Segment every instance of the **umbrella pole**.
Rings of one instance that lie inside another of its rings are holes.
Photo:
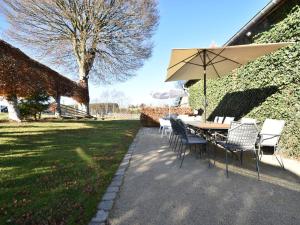
[[[170,94],[169,92],[169,97],[168,101],[169,105],[169,119],[170,117],[170,104],[171,106],[170,101]]]
[[[207,103],[206,88],[206,50],[203,50],[203,67],[204,83],[204,122],[206,122],[206,116],[207,112],[205,111],[207,111],[206,106],[207,108]]]

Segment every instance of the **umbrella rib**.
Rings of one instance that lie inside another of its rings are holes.
[[[217,57],[219,56],[223,58],[224,59],[231,61],[239,65],[243,65],[242,64],[236,61],[229,58],[225,57],[221,55],[220,54],[226,49],[224,48],[221,52],[217,54],[209,50],[208,51],[213,54],[216,55],[209,63]]]
[[[220,78],[220,76],[217,70],[216,69],[214,64],[213,63],[211,64],[219,78]],[[210,58],[208,54],[207,55],[207,56],[210,61]]]
[[[219,56],[220,56],[220,54],[226,49],[224,48],[217,54],[208,50],[206,51],[210,51],[209,52],[214,54],[215,56],[211,59],[213,60],[211,60],[206,64],[208,65],[216,58]]]
[[[188,64],[204,67],[203,66],[203,65],[190,62],[184,62]]]
[[[183,62],[188,63],[184,61],[194,57],[198,55],[198,52],[194,54],[188,57],[173,65],[168,68],[168,70],[174,67]]]
[[[223,59],[221,60],[220,60],[216,62],[208,64],[207,65],[207,66],[219,63],[227,60],[228,59]]]
[[[198,49],[198,53],[204,67],[204,62],[201,56],[201,54],[203,51],[204,50],[199,51]]]

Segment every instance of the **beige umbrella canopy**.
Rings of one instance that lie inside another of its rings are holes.
[[[197,80],[203,78],[204,80],[204,93],[205,99],[204,110],[205,121],[206,119],[206,79],[210,78],[214,79],[225,75],[242,65],[246,64],[246,63],[259,57],[272,52],[291,43],[271,43],[267,44],[261,44],[241,45],[221,47],[203,48],[181,49],[173,49],[171,55],[170,63],[168,68],[166,81],[191,80]]]

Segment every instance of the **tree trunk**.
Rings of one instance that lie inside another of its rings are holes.
[[[6,100],[8,104],[8,115],[9,119],[17,122],[21,122],[20,112],[17,104],[17,96],[15,95],[9,97],[7,97]]]
[[[55,99],[56,103],[55,117],[56,116],[59,118],[61,118],[62,114],[61,109],[61,103],[60,99],[61,101],[61,96],[59,95],[57,95]]]
[[[85,102],[79,106],[81,109],[81,110],[85,111],[88,116],[90,115],[89,102],[90,101],[89,96],[89,92],[88,77],[87,72],[84,65],[81,65],[79,69],[80,80],[79,82],[81,86],[85,89]]]

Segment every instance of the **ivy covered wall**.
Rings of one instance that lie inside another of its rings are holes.
[[[259,34],[254,37],[254,43],[267,43],[291,41],[296,42],[271,54],[262,57],[234,71],[227,76],[217,79],[207,80],[208,112],[209,120],[213,120],[216,115],[221,116],[234,116],[237,120],[244,116],[255,118],[262,122],[267,118],[280,119],[284,119],[286,124],[280,144],[283,150],[291,156],[300,157],[300,6],[297,5],[291,9],[281,21],[271,26],[270,29]],[[203,81],[201,80],[189,88],[190,95],[189,100],[191,107],[195,109],[203,108],[204,97],[203,94]]]

